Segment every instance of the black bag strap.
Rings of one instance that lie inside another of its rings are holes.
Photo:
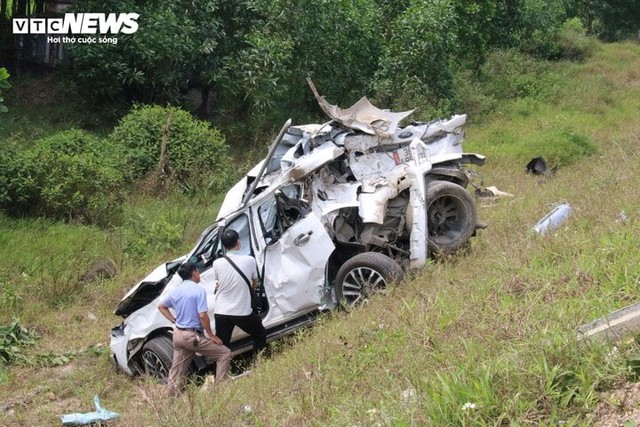
[[[249,287],[250,288],[250,292],[254,292],[251,286],[251,283],[247,277],[231,259],[225,254],[223,257],[227,260],[232,267],[237,271],[244,280]]]

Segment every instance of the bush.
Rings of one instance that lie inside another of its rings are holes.
[[[594,51],[596,45],[596,41],[586,35],[586,31],[579,18],[573,18],[566,21],[561,27],[559,37],[560,57],[564,59],[573,60],[583,60],[589,57]]]
[[[544,77],[549,67],[543,62],[535,60],[514,50],[496,50],[489,54],[485,63],[480,71],[479,81],[487,95],[499,100],[527,97],[536,97],[544,94],[546,82]]]
[[[174,107],[144,106],[137,107],[120,121],[119,125],[114,129],[109,138],[115,143],[123,144],[126,148],[130,179],[137,180],[150,173],[161,169],[161,150],[164,131],[167,139],[166,165],[161,172],[176,179],[184,187],[201,189],[212,186],[214,190],[226,188],[232,171],[224,138],[218,130],[211,128],[208,123],[193,118],[190,113]]]
[[[126,229],[132,231],[124,236],[123,252],[132,259],[138,260],[143,259],[150,254],[158,252],[174,252],[181,242],[183,233],[183,226],[177,222],[172,218],[163,217],[155,218],[146,217],[141,215],[135,215],[128,218],[125,223]]]
[[[0,182],[6,185],[0,193],[0,208],[4,208],[11,216],[40,215],[50,218],[104,225],[110,225],[118,222],[121,218],[121,202],[123,198],[123,173],[118,151],[106,144],[101,140],[83,131],[72,129],[36,141],[32,147],[23,151],[17,151],[15,147],[6,148],[0,152],[0,170],[4,171],[0,178]]]

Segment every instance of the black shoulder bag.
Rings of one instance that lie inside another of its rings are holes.
[[[226,255],[222,256],[227,260],[232,267],[236,270],[246,283],[249,288],[251,299],[251,306],[253,313],[258,314],[262,311],[263,307],[262,304],[262,300],[260,296],[255,292],[251,286],[251,282],[235,263]]]

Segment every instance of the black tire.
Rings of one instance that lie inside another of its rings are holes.
[[[172,338],[166,335],[160,335],[150,340],[144,344],[141,355],[141,359],[142,371],[146,374],[166,383],[169,371],[172,365],[173,355],[173,347]]]
[[[477,217],[476,209],[471,195],[461,186],[451,182],[443,181],[434,181],[428,184],[427,195],[428,241],[428,249],[430,254],[451,254],[466,246],[476,227]]]
[[[374,294],[379,293],[384,293],[389,284],[395,282],[402,280],[404,274],[402,268],[392,258],[380,253],[370,252],[366,252],[357,255],[351,258],[344,263],[338,271],[335,282],[335,288],[337,300],[342,306],[351,307],[361,304],[368,298]]]

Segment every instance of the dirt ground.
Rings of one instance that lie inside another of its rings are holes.
[[[627,383],[615,390],[603,393],[601,396],[602,401],[596,409],[594,425],[600,427],[634,427],[640,425],[640,383]]]

